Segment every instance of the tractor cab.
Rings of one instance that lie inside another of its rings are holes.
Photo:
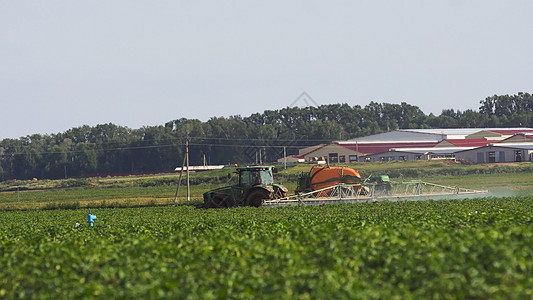
[[[239,176],[239,186],[244,187],[249,187],[259,185],[271,186],[274,182],[273,177],[273,167],[247,167],[245,168],[238,168],[237,172]]]
[[[392,184],[388,175],[378,175],[376,176],[371,176],[366,179],[365,182],[369,188],[370,192],[370,194],[375,196],[384,195],[390,195],[392,190]]]

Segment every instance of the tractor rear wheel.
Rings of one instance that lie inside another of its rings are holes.
[[[235,205],[235,201],[232,196],[228,195],[220,194],[219,195],[215,195],[212,199],[211,203],[211,207],[216,208],[227,208],[234,207]]]
[[[266,191],[262,190],[255,190],[257,191],[252,191],[248,196],[246,200],[246,204],[247,206],[260,207],[264,202],[264,200],[266,200],[270,199],[269,195]]]

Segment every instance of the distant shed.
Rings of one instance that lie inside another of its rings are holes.
[[[533,141],[533,133],[529,132],[521,132],[512,136],[501,141],[499,142],[502,143],[532,143]]]
[[[432,141],[422,142],[416,141],[414,142],[395,142],[375,143],[347,144],[343,143],[339,143],[339,145],[357,152],[365,154],[369,154],[385,152],[389,151],[390,149],[413,148],[431,148],[437,145],[438,141]]]
[[[388,161],[392,161],[397,160],[401,161],[406,160],[424,160],[447,159],[455,159],[455,152],[462,150],[467,150],[475,148],[473,147],[434,147],[432,148],[414,148],[392,149],[383,152],[366,155],[361,158],[361,161],[371,162]]]
[[[517,143],[513,144],[509,143],[499,143],[495,144],[489,144],[489,145],[468,150],[456,151],[455,156],[457,160],[466,160],[475,163],[495,163],[514,162],[533,161],[533,143]]]
[[[428,158],[426,157],[427,149],[423,151],[409,151],[398,149],[390,149],[389,151],[385,151],[377,153],[365,155],[366,156],[361,157],[361,161],[368,162],[393,161],[420,160],[425,160]]]
[[[442,141],[435,146],[436,147],[479,147],[488,145],[491,142],[485,138],[481,138],[479,139],[447,139]]]
[[[337,163],[354,162],[359,160],[359,158],[363,153],[336,143],[333,143],[317,148],[314,150],[303,155],[307,162],[319,161],[323,159],[331,163]]]
[[[492,136],[496,139],[502,139],[502,134],[508,134],[512,132],[533,131],[531,128],[459,128],[445,129],[442,128],[438,129],[403,129],[342,141],[334,142],[355,151],[360,152],[367,155],[377,153],[385,152],[391,149],[405,148],[440,147],[475,147],[487,145],[489,141],[484,135]],[[467,137],[471,137],[480,132],[485,132],[478,137],[473,139]]]
[[[510,137],[518,133],[531,132],[533,133],[533,130],[529,128],[510,128],[506,129],[500,128],[502,129],[489,129],[480,131],[467,136],[465,137],[468,139],[485,138],[489,140],[495,141],[499,141]]]

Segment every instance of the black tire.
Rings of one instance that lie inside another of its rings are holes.
[[[237,205],[235,200],[232,196],[228,195],[226,195],[226,198],[224,200],[226,207],[229,208],[236,207]]]
[[[264,201],[270,199],[269,195],[266,191],[262,190],[256,190],[251,192],[248,196],[246,200],[246,206],[248,206],[259,207],[263,205]]]
[[[234,207],[235,205],[235,200],[230,195],[218,194],[219,195],[214,195],[212,199],[209,207],[216,208],[225,208]]]
[[[206,208],[214,208],[213,202],[212,200],[213,196],[212,194],[206,195],[208,194],[204,194],[204,202],[203,207]]]

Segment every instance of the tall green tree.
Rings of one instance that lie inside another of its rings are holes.
[[[182,163],[186,140],[190,141],[190,164],[202,164],[204,159],[213,164],[254,163],[260,151],[262,160],[274,160],[281,156],[285,147],[289,154],[296,154],[298,148],[338,140],[349,139],[404,128],[533,127],[533,96],[527,92],[514,95],[494,95],[482,100],[478,111],[445,109],[438,116],[433,114],[426,115],[417,107],[404,102],[398,104],[371,102],[365,106],[342,104],[329,104],[316,107],[288,107],[277,110],[268,110],[248,116],[213,117],[205,122],[194,119],[177,119],[158,126],[147,126],[136,130],[110,123],[93,126],[84,125],[53,135],[31,135],[17,139],[5,139],[0,142],[0,172],[3,179],[20,179],[36,177],[47,178],[60,178],[65,176],[65,171],[69,177],[85,176],[93,174],[147,172],[171,170]]]

